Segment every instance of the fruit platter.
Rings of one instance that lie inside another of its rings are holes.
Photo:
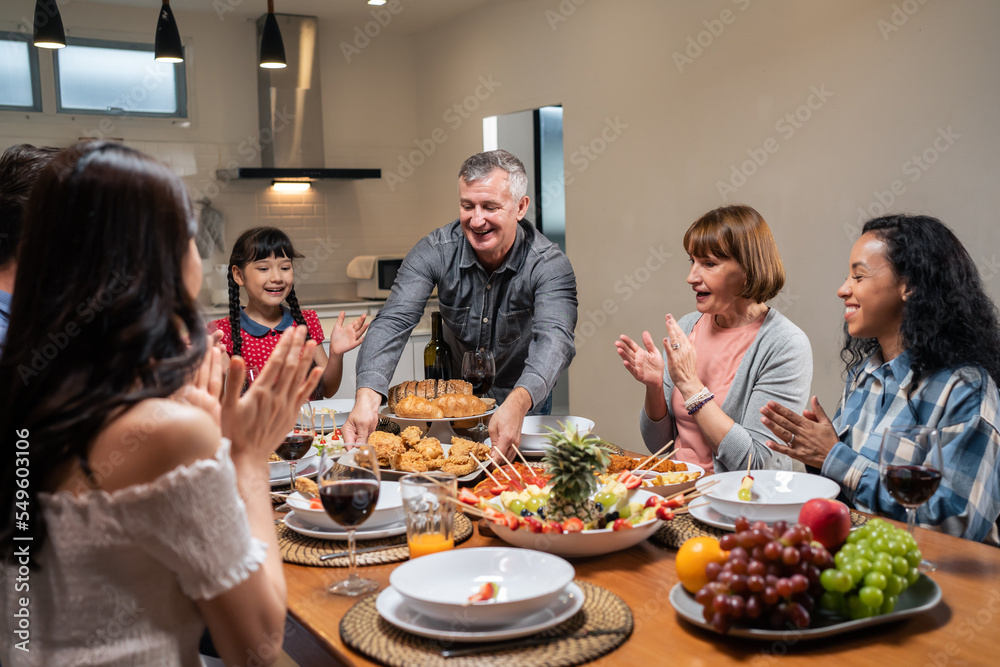
[[[942,599],[939,587],[919,571],[922,555],[910,533],[876,517],[852,531],[847,507],[835,500],[817,499],[805,503],[797,524],[779,520],[770,525],[741,516],[735,520],[735,532],[719,539],[698,536],[685,542],[678,551],[676,565],[679,583],[671,592],[670,600],[678,614],[689,622],[725,634],[770,640],[783,638],[790,630],[803,639],[823,637],[920,613],[933,607]]]
[[[600,475],[609,467],[610,451],[597,436],[581,433],[570,423],[563,432],[553,431],[543,461],[543,469],[513,464],[500,468],[472,490],[463,489],[457,497],[468,512],[491,521],[497,536],[510,544],[568,557],[596,556],[628,548],[650,537],[663,521],[673,519],[676,514],[687,512],[686,503],[699,494],[667,498],[641,488],[644,480],[629,470],[621,470],[617,476]]]

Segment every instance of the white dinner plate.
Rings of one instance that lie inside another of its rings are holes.
[[[794,642],[800,640],[811,640],[854,631],[863,628],[899,620],[925,612],[937,605],[942,599],[941,591],[937,584],[925,575],[921,574],[917,582],[899,595],[895,610],[891,613],[858,620],[842,620],[820,613],[812,614],[812,627],[801,629],[790,629],[774,630],[740,627],[736,624],[728,630],[728,635],[769,641]],[[669,597],[671,604],[680,616],[690,623],[715,632],[711,625],[704,620],[702,606],[678,583],[671,589]]]
[[[284,517],[283,522],[288,528],[302,535],[326,540],[347,541],[347,531],[333,531],[319,528],[303,520],[293,510]],[[384,526],[374,530],[364,530],[363,527],[355,531],[355,540],[380,539],[405,534],[407,529],[404,521],[394,525]]]
[[[729,531],[735,531],[735,526],[734,519],[718,512],[706,501],[702,498],[696,498],[693,506],[689,506],[691,516],[697,520],[710,526]]]
[[[542,610],[527,616],[514,623],[495,627],[481,627],[474,631],[463,629],[462,621],[446,622],[432,619],[410,608],[403,597],[393,587],[388,587],[379,594],[376,600],[376,607],[380,615],[390,624],[417,635],[433,639],[446,639],[456,642],[476,642],[517,638],[533,634],[557,625],[570,618],[582,608],[584,601],[584,592],[574,583],[570,583],[553,604]]]
[[[312,461],[305,467],[297,465],[296,470],[296,478],[301,477],[314,478],[318,471],[318,467],[319,463],[318,458],[314,457]],[[271,477],[270,482],[271,488],[289,486],[290,480],[290,472],[286,463],[286,467],[282,475]]]

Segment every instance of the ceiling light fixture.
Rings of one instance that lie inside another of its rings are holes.
[[[306,181],[272,180],[272,187],[275,192],[288,193],[299,193],[307,191],[311,188],[311,181]]]
[[[65,48],[66,44],[65,32],[56,0],[36,0],[36,4],[34,16],[34,27],[33,42],[36,47],[51,49]]]
[[[375,6],[381,6],[386,4],[387,0],[368,0],[367,4]]]
[[[155,60],[164,62],[177,63],[184,61],[183,47],[176,22],[169,5],[169,0],[163,0],[156,29],[155,38],[154,54]]]
[[[263,68],[275,69],[287,67],[283,42],[280,31],[274,12],[274,0],[268,0],[268,8],[261,36],[259,65]]]

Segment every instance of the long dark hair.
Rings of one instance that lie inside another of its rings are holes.
[[[908,287],[900,331],[903,349],[908,350],[912,357],[911,365],[917,377],[945,368],[971,364],[984,368],[996,381],[1000,383],[1000,325],[996,307],[985,291],[975,263],[954,233],[938,219],[926,216],[891,215],[870,220],[863,226],[863,233],[873,233],[886,244],[888,260],[894,272]],[[878,348],[878,339],[852,338],[845,327],[845,343],[840,355],[849,371]]]
[[[234,356],[241,354],[242,342],[242,332],[240,322],[240,287],[234,278],[232,268],[236,267],[245,274],[247,266],[252,262],[273,257],[284,257],[290,260],[299,259],[304,256],[296,252],[290,239],[283,231],[272,227],[256,227],[244,231],[238,238],[234,245],[229,261],[228,285],[229,289],[229,317]],[[299,326],[307,326],[292,285],[286,298],[293,321]]]
[[[145,399],[170,396],[191,377],[207,349],[204,325],[184,283],[182,264],[196,229],[184,185],[167,167],[132,149],[110,142],[80,143],[60,153],[40,176],[27,205],[12,303],[10,328],[0,364],[0,437],[8,454],[15,452],[15,432],[30,454],[30,482],[27,486],[29,520],[27,534],[19,523],[15,534],[33,536],[32,554],[39,554],[46,534],[37,494],[56,484],[53,474],[75,460],[87,472],[87,457],[92,443],[109,421]],[[14,546],[16,489],[18,463],[13,456],[4,456],[0,474],[0,556],[8,556]]]

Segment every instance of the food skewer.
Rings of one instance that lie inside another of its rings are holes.
[[[695,492],[699,495],[704,495],[704,491],[718,483],[719,480],[710,480],[699,489]],[[683,495],[688,491],[680,491],[669,496],[664,499],[666,500],[670,500]]]
[[[497,470],[501,473],[507,478],[509,482],[513,482],[513,480],[507,472],[503,470],[503,468],[499,466],[497,466]]]
[[[636,470],[642,469],[645,464],[654,459],[668,448],[674,443],[674,440],[671,440],[659,450],[655,453],[649,456],[636,466]]]
[[[523,486],[524,480],[522,475],[518,472],[516,468],[510,460],[498,448],[497,452],[506,463],[510,467],[520,480]],[[503,470],[501,467],[501,473]]]
[[[530,468],[532,467],[526,458],[520,450],[519,447],[514,447],[515,454],[520,458],[524,465]]]
[[[490,473],[483,462],[478,460],[473,457],[480,469],[487,474],[487,475],[497,486],[501,487],[505,486],[499,480]]]
[[[753,459],[753,449],[751,448],[749,453],[748,460],[747,470],[741,481],[741,484],[737,494],[738,499],[747,502],[752,500],[751,489],[753,485],[754,479],[750,474],[749,475]]]

